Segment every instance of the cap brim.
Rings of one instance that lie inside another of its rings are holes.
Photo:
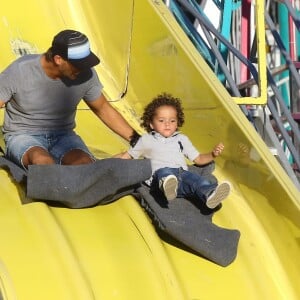
[[[90,52],[90,54],[86,57],[82,59],[69,59],[68,61],[75,67],[80,70],[84,70],[89,69],[95,66],[100,63],[100,61],[99,59],[94,53]]]

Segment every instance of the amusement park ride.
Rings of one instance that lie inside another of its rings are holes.
[[[222,83],[223,83],[260,134],[272,152],[278,159],[299,190],[300,166],[300,135],[299,131],[300,117],[300,59],[300,1],[296,0],[268,1],[258,1],[206,0],[202,1],[190,0],[167,0],[165,2],[195,46]]]

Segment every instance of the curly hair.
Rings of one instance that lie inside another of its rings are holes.
[[[144,127],[147,132],[151,132],[152,130],[153,129],[149,126],[152,121],[157,109],[162,106],[170,106],[175,108],[177,112],[177,120],[178,128],[182,126],[184,123],[184,116],[183,109],[181,104],[181,100],[178,98],[176,98],[171,95],[167,93],[162,93],[156,97],[145,107],[144,112],[141,119],[142,121],[141,125]]]

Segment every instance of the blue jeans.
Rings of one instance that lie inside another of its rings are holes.
[[[153,175],[153,179],[151,184],[151,188],[155,190],[159,190],[159,183],[161,179],[169,175],[176,175],[178,182],[178,186],[177,195],[178,197],[199,199],[205,203],[207,198],[216,188],[218,184],[214,182],[214,183],[211,182],[204,177],[181,168],[170,168],[166,167],[157,170]]]
[[[49,152],[54,159],[56,163],[60,164],[62,160],[64,155],[68,152],[75,149],[79,149],[87,153],[92,157],[94,156],[89,152],[87,147],[83,141],[76,133],[71,130],[66,131],[56,131],[44,133],[32,133],[10,134],[5,134],[6,151],[5,156],[9,159],[20,166],[26,169],[23,164],[22,161],[23,156],[26,151],[35,146],[41,147],[42,148]]]

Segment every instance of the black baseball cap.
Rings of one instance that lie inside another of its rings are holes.
[[[53,39],[51,48],[53,55],[58,55],[67,60],[75,67],[80,70],[84,70],[92,68],[100,62],[99,58],[90,50],[90,46],[88,38],[83,33],[73,30],[66,29],[60,32]]]

